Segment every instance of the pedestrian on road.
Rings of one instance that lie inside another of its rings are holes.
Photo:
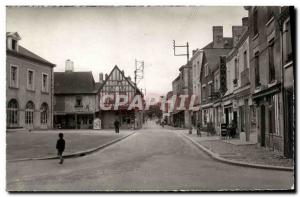
[[[201,137],[201,129],[200,131],[201,127],[200,129],[201,125],[199,121],[197,124],[197,136]]]
[[[119,126],[120,124],[118,120],[116,119],[114,123],[115,128],[115,132],[118,133],[119,133]]]
[[[63,138],[63,133],[59,133],[59,139],[58,139],[56,144],[56,148],[58,152],[58,156],[60,157],[60,161],[59,164],[62,164],[63,162],[63,153],[65,149],[65,140]]]

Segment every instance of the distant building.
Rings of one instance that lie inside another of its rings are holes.
[[[203,51],[198,49],[194,50],[193,51],[193,55],[190,61],[191,62],[192,70],[192,93],[196,98],[194,103],[194,107],[199,107],[200,107],[201,96],[201,89],[200,76],[201,66],[203,55]],[[192,124],[196,126],[199,121],[200,123],[201,119],[201,113],[200,108],[199,109],[198,111],[193,111],[192,114]]]
[[[65,72],[54,72],[54,122],[56,128],[73,129],[92,129],[95,115],[98,110],[97,94],[99,85],[96,84],[93,77],[92,72],[73,72],[73,63],[67,59]]]
[[[106,76],[102,84],[99,89],[98,95],[99,101],[99,106],[100,110],[96,115],[101,119],[103,128],[114,128],[114,121],[117,120],[120,122],[120,127],[130,129],[132,128],[137,129],[142,127],[144,118],[144,111],[141,109],[133,108],[132,110],[128,110],[130,104],[133,100],[136,95],[138,95],[142,98],[143,106],[144,104],[144,95],[131,80],[131,78],[125,76],[124,71],[121,71],[117,65],[112,70],[109,75]],[[121,95],[125,96],[129,101],[124,104],[120,105],[116,110],[115,107],[117,95]],[[100,105],[111,106],[109,110],[101,110]],[[105,96],[111,96],[111,98],[103,100],[101,99]]]
[[[170,117],[171,115],[171,125],[175,126],[176,127],[184,127],[184,110],[179,110],[178,108],[180,104],[180,101],[179,96],[184,94],[183,89],[184,83],[183,78],[183,74],[181,73],[173,80],[172,85],[172,91],[174,96],[176,96],[176,99],[174,105],[174,109],[175,110],[171,111]]]
[[[7,56],[6,61],[6,86],[7,128],[10,129],[14,128],[39,129],[45,129],[52,128],[53,124],[53,103],[53,68],[55,65],[37,55],[23,47],[19,43],[21,38],[17,32],[6,32],[6,52]]]

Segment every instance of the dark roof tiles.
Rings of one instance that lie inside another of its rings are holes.
[[[99,85],[96,85],[93,77],[92,72],[54,72],[54,94],[86,94],[97,93],[97,89],[95,88]]]

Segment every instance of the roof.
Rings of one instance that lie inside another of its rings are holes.
[[[95,90],[97,91],[102,87],[103,81],[102,83],[100,82],[96,82],[95,85]]]
[[[232,48],[233,46],[233,38],[231,37],[226,37],[222,38],[224,39],[224,47],[227,48]],[[204,47],[201,49],[208,49],[213,48],[213,42],[211,42]],[[226,42],[228,45],[225,47]]]
[[[231,50],[231,48],[226,49],[220,48],[213,48],[211,49],[206,49],[204,50],[204,54],[206,61],[208,64],[211,71],[213,71],[218,68],[218,67],[220,60],[220,56],[227,55]]]
[[[12,50],[8,48],[7,47],[7,52],[14,55],[29,59],[35,61],[39,62],[40,63],[46,64],[46,65],[54,67],[56,65],[52,63],[41,57],[27,49],[20,45],[18,45],[18,51]],[[16,32],[6,32],[6,36],[9,37],[14,37],[20,40],[20,37],[18,33]]]
[[[96,94],[97,90],[95,89],[96,85],[93,77],[92,72],[54,72],[54,94]]]
[[[115,69],[117,69],[121,74],[124,79],[135,89],[136,89],[137,93],[141,94],[142,96],[143,94],[139,88],[135,85],[133,81],[130,80],[130,77],[126,77],[122,71],[121,71],[117,65],[115,65],[114,68],[113,68],[108,76],[101,85],[100,88],[101,89],[102,89],[109,79]]]

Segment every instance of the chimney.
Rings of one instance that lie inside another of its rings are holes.
[[[247,27],[243,26],[232,26],[232,31],[233,43],[233,47],[235,47],[236,46],[244,31]]]
[[[103,83],[103,73],[100,73],[99,76],[99,82],[102,83]]]
[[[67,61],[66,59],[65,66],[65,72],[73,72],[74,70],[74,62],[68,59]]]
[[[192,51],[192,55],[194,55],[198,50],[198,48]]]
[[[224,46],[223,31],[223,26],[213,26],[213,48],[223,48]]]
[[[247,26],[248,28],[249,23],[248,25],[249,20],[248,17],[243,17],[242,20],[242,24],[243,26]]]
[[[107,80],[108,76],[108,74],[105,74],[105,80]]]

